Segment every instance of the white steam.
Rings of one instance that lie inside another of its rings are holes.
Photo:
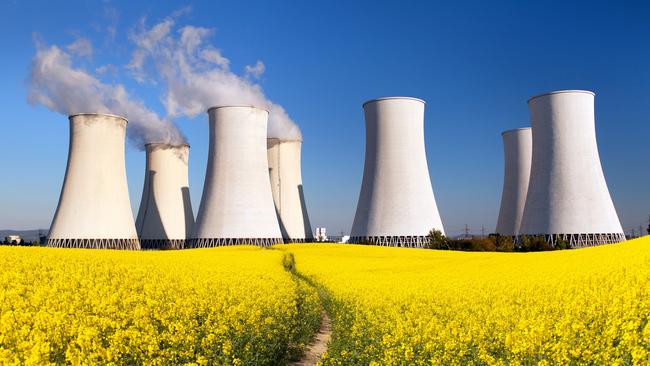
[[[175,125],[170,121],[162,118],[146,107],[142,101],[132,99],[122,84],[113,85],[104,83],[95,76],[73,64],[73,55],[89,58],[92,54],[92,46],[88,40],[79,37],[75,42],[63,49],[56,46],[45,46],[36,41],[37,52],[32,61],[29,82],[28,100],[32,105],[41,104],[53,111],[68,115],[80,113],[109,113],[126,117],[129,122],[127,130],[127,136],[138,148],[143,149],[146,142],[164,142],[172,144],[185,143],[185,138]],[[96,72],[100,75],[106,68],[99,67]]]
[[[136,80],[142,82],[147,80],[147,64],[151,64],[166,85],[167,89],[163,102],[170,117],[181,116],[193,117],[201,113],[205,113],[208,108],[219,105],[255,105],[269,110],[268,136],[285,140],[301,139],[301,131],[282,107],[272,102],[267,98],[259,85],[250,80],[260,78],[266,68],[259,59],[255,65],[245,67],[243,77],[231,71],[229,60],[223,56],[220,50],[209,43],[208,39],[213,35],[214,31],[207,28],[188,26],[175,29],[175,14],[150,28],[146,28],[143,20],[138,31],[130,36],[136,47],[128,66]]]

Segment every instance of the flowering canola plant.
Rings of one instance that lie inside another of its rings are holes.
[[[308,341],[314,319],[320,316],[317,293],[296,279],[282,267],[283,252],[253,247],[235,247],[178,251],[150,252],[12,247],[0,247],[0,365],[61,364],[135,364],[150,365],[205,364],[259,365],[280,363],[288,357],[290,345]]]
[[[650,236],[619,244],[573,250],[531,253],[477,253],[346,245],[291,245],[282,247],[294,255],[297,271],[321,286],[325,293],[326,307],[334,319],[332,340],[323,361],[324,365],[467,365],[476,364],[499,365],[599,364],[603,365],[650,364]]]
[[[322,363],[326,365],[447,365],[646,364],[650,363],[650,237],[624,243],[577,250],[536,253],[476,253],[345,245],[281,245],[272,250],[244,246],[177,251],[149,252],[11,247],[0,247],[0,365],[68,364],[199,365],[268,365],[285,363],[303,347],[320,321],[320,308],[316,286],[333,321],[333,336]]]

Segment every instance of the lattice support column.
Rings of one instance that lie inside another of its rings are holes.
[[[184,249],[186,244],[186,239],[141,239],[140,241],[142,249],[150,249],[167,250],[171,250]]]
[[[567,242],[571,248],[578,248],[595,246],[607,244],[612,244],[622,242],[626,240],[624,233],[589,233],[587,234],[548,234],[542,235],[547,243],[554,246],[560,241]],[[515,244],[521,244],[521,236],[514,237]]]
[[[111,239],[107,238],[87,239],[63,239],[49,238],[46,243],[46,246],[58,248],[72,248],[95,249],[107,249],[130,250],[140,250],[140,241],[137,239]]]
[[[370,237],[350,237],[350,243],[361,244],[368,244],[382,246],[398,247],[413,248],[421,248],[425,247],[428,240],[426,236],[374,236]]]
[[[265,247],[283,243],[283,238],[196,238],[188,241],[187,248],[205,248],[235,245],[255,245]]]

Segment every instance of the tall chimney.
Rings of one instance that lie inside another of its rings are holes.
[[[527,194],[530,172],[532,152],[532,136],[530,128],[519,128],[503,132],[502,135],[504,146],[504,159],[505,163],[503,188],[499,215],[495,232],[501,235],[510,236],[517,236],[519,231]]]
[[[594,92],[579,90],[565,90],[535,96],[528,101],[531,116],[533,145],[530,181],[522,220],[520,233],[530,235],[545,235],[548,241],[565,240],[575,247],[589,246],[624,241],[625,237],[607,187],[599,157],[595,131]]]
[[[125,166],[125,132],[127,120],[122,117],[107,114],[85,113],[70,116],[70,142],[66,173],[59,201],[46,244],[51,247],[113,249],[140,249],[130,204]]]
[[[189,144],[173,145],[165,143],[149,143],[145,145],[146,151],[146,166],[143,192],[136,223],[139,238],[143,249],[181,249],[185,247],[186,240],[192,235],[194,227],[194,218],[190,200],[188,170]]]
[[[209,155],[202,198],[196,222],[195,233],[191,242],[191,247],[210,247],[223,245],[250,244],[265,246],[283,242],[274,206],[268,171],[268,163],[266,149],[268,111],[252,106],[219,106],[208,109],[210,132]]]
[[[351,234],[351,242],[368,242],[380,245],[410,247],[423,247],[427,241],[426,235],[433,229],[444,231],[435,200],[426,159],[424,139],[424,100],[406,97],[390,97],[372,100],[363,104],[366,127],[366,148],[363,180]]]
[[[301,151],[302,141],[298,140],[285,141],[275,138],[268,138],[267,143],[267,151],[272,194],[283,238],[286,243],[309,242],[314,241],[304,197],[301,173]]]

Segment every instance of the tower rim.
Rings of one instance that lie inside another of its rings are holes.
[[[217,105],[210,107],[206,110],[206,113],[209,113],[211,110],[223,108],[251,108],[261,110],[267,112],[267,114],[271,112],[268,109],[263,107],[250,104],[235,104],[231,105]]]
[[[192,146],[188,143],[178,143],[158,142],[149,142],[144,144],[145,147],[150,146],[157,146],[159,145],[173,147],[190,147]]]
[[[397,99],[402,100],[411,100],[420,102],[423,104],[427,104],[425,103],[427,102],[422,99],[414,97],[404,96],[389,96],[385,97],[381,97],[372,99],[366,101],[362,104],[362,108],[364,108],[367,104],[381,101]]]
[[[569,89],[565,90],[560,90],[547,92],[539,94],[533,96],[528,99],[527,103],[529,103],[533,100],[541,97],[558,94],[572,93],[573,94],[589,94],[593,96],[597,95],[596,94],[595,92],[589,90],[573,89]]]
[[[129,122],[127,118],[119,115],[107,113],[89,112],[88,113],[84,112],[85,113],[77,113],[69,115],[68,118],[70,120],[75,117],[80,116],[104,116],[111,117],[123,120],[128,124],[128,122]]]
[[[524,127],[520,128],[515,128],[503,131],[501,134],[503,136],[507,134],[513,133],[526,130],[531,130],[531,127]]]

